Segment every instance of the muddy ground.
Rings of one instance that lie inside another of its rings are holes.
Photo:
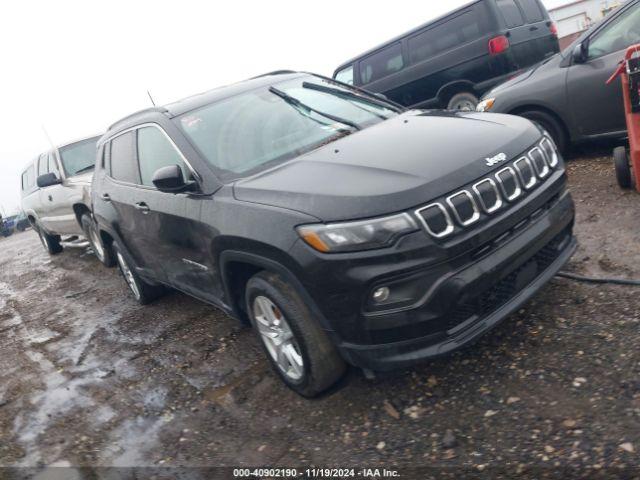
[[[107,270],[85,249],[69,249],[54,258],[46,255],[32,230],[0,241],[0,466],[84,465],[89,466],[233,466],[372,465],[427,466],[453,471],[482,472],[501,466],[514,474],[544,472],[562,467],[575,474],[640,466],[640,335],[639,288],[589,285],[556,278],[524,308],[469,349],[406,371],[369,381],[353,370],[336,390],[317,400],[304,400],[283,386],[267,365],[253,332],[211,307],[176,292],[146,307],[136,305],[115,269]],[[640,194],[622,191],[616,186],[610,158],[592,154],[571,160],[568,169],[577,209],[577,235],[581,247],[567,268],[585,274],[640,279]]]

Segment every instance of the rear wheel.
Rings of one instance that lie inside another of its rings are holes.
[[[36,226],[36,230],[39,236],[41,242],[46,251],[51,255],[55,255],[60,253],[64,250],[60,243],[60,237],[58,236],[51,235],[45,232],[40,225]]]
[[[473,94],[468,92],[462,92],[455,95],[449,100],[447,108],[448,110],[469,111],[475,111],[479,101],[477,97]]]
[[[90,243],[94,253],[100,262],[107,267],[111,267],[115,266],[116,262],[115,256],[112,249],[108,246],[104,245],[98,233],[96,224],[89,213],[85,213],[81,218],[81,224],[86,237]]]
[[[165,291],[164,287],[157,285],[152,285],[147,282],[138,275],[126,259],[120,247],[114,241],[113,248],[116,261],[119,269],[124,279],[137,302],[142,305],[148,304],[162,295]]]
[[[614,163],[616,176],[619,186],[624,189],[631,189],[633,182],[627,151],[625,147],[617,147],[614,151],[613,155],[614,157]]]
[[[519,115],[530,120],[539,126],[551,136],[561,154],[565,153],[568,141],[563,127],[553,116],[545,112],[534,110],[522,112]]]
[[[268,272],[260,272],[250,279],[246,288],[246,308],[254,328],[274,369],[286,385],[299,394],[306,397],[316,396],[336,383],[343,376],[347,366],[322,328],[293,286],[276,274]]]

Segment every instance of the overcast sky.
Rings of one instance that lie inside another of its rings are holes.
[[[0,76],[0,205],[7,214],[19,207],[19,176],[24,165],[49,145],[43,130],[43,124],[55,144],[105,131],[109,124],[123,116],[151,105],[145,91],[150,90],[156,102],[162,104],[215,87],[277,69],[305,70],[330,75],[338,64],[390,38],[467,2],[463,0],[403,0],[399,2],[368,2],[336,0],[305,2],[290,0],[216,2],[184,0],[179,1],[115,0],[104,2],[62,0],[22,1],[3,2],[0,8],[0,43],[2,50]],[[569,0],[543,0],[549,8]]]

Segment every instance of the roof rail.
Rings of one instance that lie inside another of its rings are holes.
[[[120,119],[109,126],[107,130],[111,130],[119,124],[127,120],[129,120],[145,113],[150,113],[154,112],[161,113],[166,113],[169,111],[164,107],[152,107],[135,112]]]
[[[278,70],[266,73],[256,76],[250,78],[249,80],[251,80],[268,76],[278,75],[291,74],[298,73],[297,71],[291,70]]]

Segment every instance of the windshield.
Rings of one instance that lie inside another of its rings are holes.
[[[99,137],[95,137],[68,145],[59,149],[62,165],[67,176],[70,177],[82,172],[92,169],[95,164],[96,156],[96,144]]]
[[[241,94],[192,111],[177,118],[180,127],[206,160],[216,169],[222,178],[226,180],[253,173],[279,162],[293,158],[362,128],[378,123],[397,114],[393,107],[375,99],[367,98],[360,99],[350,91],[329,81],[311,76],[278,83],[270,90],[268,86]],[[312,87],[318,84],[319,90]]]

